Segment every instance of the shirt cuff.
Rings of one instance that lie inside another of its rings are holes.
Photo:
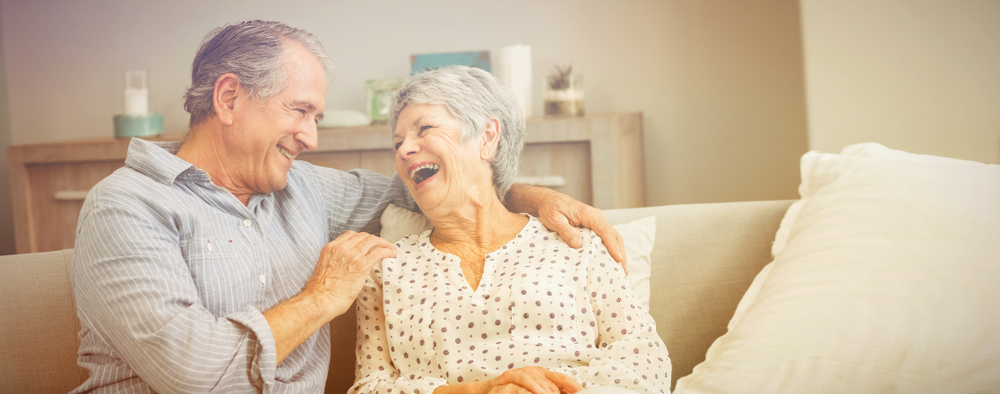
[[[253,386],[261,388],[264,393],[274,386],[277,360],[276,347],[270,326],[263,314],[257,309],[249,307],[245,310],[226,317],[231,320],[244,326],[248,332],[244,339],[246,350],[252,359],[249,375]]]

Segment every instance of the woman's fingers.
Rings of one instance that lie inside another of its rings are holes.
[[[548,380],[556,385],[561,393],[570,393],[568,394],[576,393],[584,388],[575,380],[567,375],[558,372],[545,370],[545,376]]]
[[[500,376],[494,379],[494,383],[499,384],[515,384],[534,394],[558,394],[562,392],[574,393],[582,388],[571,378],[560,373],[548,371],[547,369],[540,367],[524,367],[505,372]],[[553,381],[550,377],[558,379],[557,381]]]

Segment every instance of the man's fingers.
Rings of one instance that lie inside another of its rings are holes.
[[[551,217],[539,217],[539,219],[545,227],[558,233],[561,238],[570,246],[574,248],[580,248],[582,245],[582,239],[577,228],[571,225],[566,217],[561,215],[556,214]]]
[[[593,231],[602,239],[608,251],[615,260],[620,263],[626,275],[628,274],[627,267],[627,259],[625,253],[625,248],[623,240],[621,236],[614,227],[609,224],[607,224]]]
[[[387,258],[396,257],[396,248],[392,245],[388,246],[382,245],[373,245],[366,255],[366,261],[370,262],[366,265],[372,266],[382,260]]]
[[[352,259],[348,267],[350,272],[360,271],[369,272],[372,267],[383,259],[396,256],[396,250],[394,245],[385,239],[368,234],[362,234],[364,237],[353,238],[348,242],[358,242],[354,245],[358,249],[357,258]]]

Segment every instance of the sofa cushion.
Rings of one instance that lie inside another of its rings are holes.
[[[774,244],[775,258],[769,274],[759,275],[733,318],[729,332],[713,342],[704,362],[677,383],[677,392],[954,392],[992,391],[1000,386],[1000,241],[1000,166],[911,154],[872,144],[847,147],[840,155],[809,152],[802,158],[802,199],[790,207]]]

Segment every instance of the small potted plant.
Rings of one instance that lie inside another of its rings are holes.
[[[547,78],[547,86],[544,98],[544,110],[545,115],[584,116],[584,93],[582,79],[581,75],[572,75],[572,65],[567,65],[563,67],[556,65],[553,72]]]

